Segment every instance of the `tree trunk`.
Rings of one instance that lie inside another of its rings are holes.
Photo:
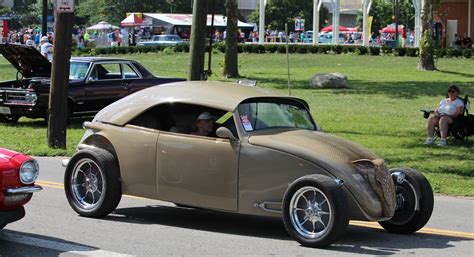
[[[191,31],[190,50],[190,54],[189,71],[188,80],[200,80],[204,79],[204,67],[206,44],[207,15],[208,7],[208,0],[194,0],[192,24]]]
[[[238,66],[238,25],[237,11],[238,12],[237,0],[226,0],[227,21],[226,34],[226,43],[225,60],[224,75],[229,78],[234,78],[239,77]]]
[[[421,24],[422,28],[421,33],[422,37],[421,37],[419,49],[420,57],[419,63],[417,68],[420,70],[436,70],[434,62],[434,51],[433,32],[432,27],[433,21],[432,0],[422,0],[421,20]]]
[[[50,90],[47,123],[48,121],[48,147],[55,148],[66,149],[66,142],[67,138],[66,134],[67,128],[67,122],[69,114],[68,101],[67,99],[68,95],[69,73],[72,42],[72,31],[74,19],[74,13],[56,13],[55,33],[54,42],[54,47]]]

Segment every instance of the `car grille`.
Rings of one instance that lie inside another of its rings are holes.
[[[19,105],[32,105],[35,103],[36,99],[36,94],[32,92],[28,91],[10,91],[6,90],[4,91],[0,91],[0,102],[3,102],[4,104]]]
[[[365,180],[369,183],[372,189],[373,189],[382,205],[384,217],[392,217],[395,211],[396,206],[395,193],[395,186],[391,176],[390,172],[387,168],[383,159],[375,159],[370,161],[373,165],[373,169],[363,169],[356,167],[357,171],[362,175],[363,175]]]

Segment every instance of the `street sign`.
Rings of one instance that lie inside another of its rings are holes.
[[[74,0],[56,0],[56,9],[55,7],[56,12],[61,13],[73,13],[75,8],[75,5]]]

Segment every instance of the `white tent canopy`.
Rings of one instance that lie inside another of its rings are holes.
[[[102,21],[97,24],[86,28],[88,30],[106,30],[119,29],[119,27],[113,25],[105,21]]]
[[[169,24],[176,26],[192,26],[192,14],[178,14],[156,13],[144,13],[144,18],[149,18],[156,19]],[[214,26],[219,27],[225,27],[227,21],[225,16],[216,14],[214,17]],[[254,25],[238,21],[238,27],[243,28],[253,28]],[[212,15],[208,15],[207,20],[207,26],[211,26]]]

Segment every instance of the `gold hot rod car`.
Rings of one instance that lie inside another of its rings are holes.
[[[423,227],[430,218],[433,208],[433,194],[430,184],[422,174],[412,169],[388,169],[384,160],[368,150],[347,140],[322,132],[313,120],[307,103],[299,98],[280,95],[260,88],[227,83],[198,81],[172,83],[139,91],[112,104],[100,111],[91,122],[84,122],[85,133],[77,147],[77,152],[71,159],[65,161],[65,192],[70,205],[81,216],[100,217],[111,213],[119,204],[122,194],[126,194],[171,202],[181,205],[242,214],[281,217],[289,234],[303,246],[324,247],[342,238],[350,220],[378,221],[386,230],[396,233],[412,233]],[[214,122],[211,133],[205,137],[192,132],[196,121],[203,114]]]

